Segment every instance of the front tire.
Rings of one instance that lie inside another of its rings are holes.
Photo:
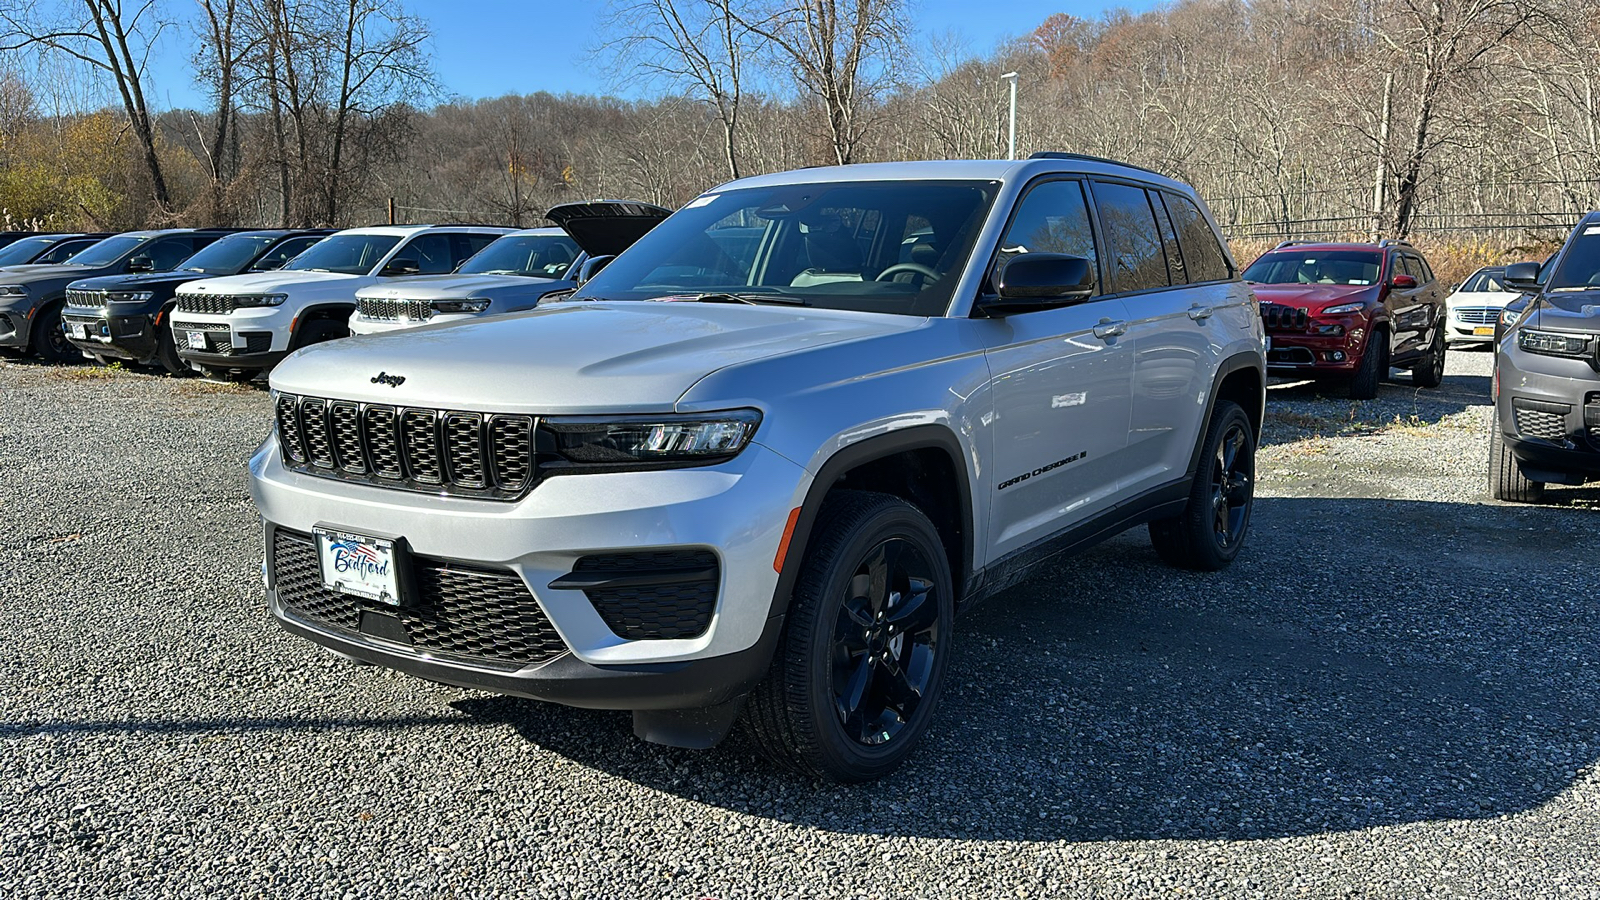
[[[1431,389],[1438,388],[1442,383],[1445,369],[1447,348],[1442,329],[1436,330],[1435,337],[1426,356],[1412,370],[1412,381],[1415,386]]]
[[[1364,350],[1362,360],[1355,375],[1348,384],[1348,394],[1351,400],[1369,400],[1377,397],[1379,386],[1388,373],[1389,363],[1389,341],[1387,331],[1381,328],[1374,330]]]
[[[1505,445],[1498,421],[1490,421],[1489,484],[1491,497],[1498,500],[1522,503],[1539,503],[1543,501],[1545,492],[1545,483],[1529,480],[1523,473],[1513,453]]]
[[[829,496],[817,518],[787,614],[784,632],[768,675],[750,696],[745,722],[755,741],[772,760],[816,778],[859,783],[884,776],[901,764],[929,726],[938,701],[947,664],[954,613],[953,581],[944,547],[934,526],[919,509],[891,495],[841,490]]]
[[[1229,401],[1218,401],[1210,422],[1186,507],[1178,516],[1149,523],[1151,543],[1164,562],[1174,567],[1199,571],[1217,571],[1227,567],[1239,553],[1247,534],[1253,502],[1256,440],[1251,422],[1241,407]]]
[[[187,375],[191,370],[178,353],[174,335],[170,326],[171,314],[175,308],[175,304],[165,307],[156,324],[156,344],[155,361],[170,375]]]
[[[33,342],[34,352],[44,361],[54,363],[80,362],[83,356],[80,350],[68,340],[62,326],[63,301],[56,301],[45,306],[40,312],[34,325]]]

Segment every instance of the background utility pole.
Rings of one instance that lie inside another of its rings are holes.
[[[1387,173],[1387,158],[1392,107],[1392,91],[1394,75],[1390,73],[1385,78],[1380,127],[1378,154],[1373,197],[1373,217],[1371,239],[1376,242],[1382,237]]]
[[[1018,72],[1013,71],[1002,75],[1001,79],[1009,82],[1009,118],[1008,141],[1008,159],[1014,160],[1016,156],[1016,113]]]

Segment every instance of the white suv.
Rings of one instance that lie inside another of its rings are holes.
[[[1248,530],[1265,385],[1262,317],[1193,189],[1148,170],[1065,154],[1018,161],[943,161],[826,167],[748,178],[706,192],[647,233],[566,300],[519,313],[309,347],[272,373],[276,434],[250,460],[252,496],[264,519],[268,608],[285,628],[340,653],[440,682],[582,706],[633,711],[635,732],[649,741],[704,748],[720,739],[743,711],[759,745],[779,761],[818,776],[854,781],[880,776],[902,761],[931,722],[954,646],[957,612],[1008,587],[1037,563],[1147,522],[1155,552],[1170,564],[1208,572],[1225,568],[1241,550]]]
[[[296,348],[349,335],[348,319],[355,307],[355,291],[367,286],[413,276],[445,274],[512,229],[502,227],[409,225],[356,228],[338,232],[309,248],[279,270],[193,281],[179,287],[171,326],[180,357],[196,370],[218,377],[237,370],[250,374],[269,369]]]

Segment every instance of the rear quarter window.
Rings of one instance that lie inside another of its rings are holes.
[[[1233,272],[1216,234],[1193,201],[1181,195],[1163,192],[1162,197],[1170,214],[1181,245],[1189,282],[1228,280],[1233,277]]]

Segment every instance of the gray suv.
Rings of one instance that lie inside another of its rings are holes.
[[[1580,485],[1600,478],[1600,212],[1591,212],[1580,222],[1557,255],[1543,266],[1529,261],[1506,267],[1505,283],[1514,290],[1529,292],[1526,308],[1508,326],[1497,344],[1494,386],[1496,414],[1490,429],[1490,494],[1497,499],[1530,503],[1542,501],[1546,484]]]
[[[1145,523],[1158,556],[1177,567],[1219,571],[1238,554],[1248,529],[1265,380],[1261,316],[1194,190],[1149,170],[1057,153],[1020,161],[946,161],[826,167],[743,179],[702,194],[638,240],[566,300],[518,314],[306,347],[271,375],[277,431],[250,460],[253,497],[264,519],[268,608],[284,627],[340,654],[445,683],[585,707],[631,710],[642,739],[702,748],[721,740],[739,715],[772,758],[812,775],[847,781],[875,778],[898,766],[930,725],[952,655],[956,613],[1013,584],[1039,562]]]

